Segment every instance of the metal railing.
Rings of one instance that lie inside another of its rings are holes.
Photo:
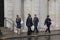
[[[12,25],[12,31],[14,31],[16,26],[16,25],[13,19],[9,18],[4,18],[4,26],[7,27],[6,24],[7,26],[7,22]],[[23,31],[24,27],[23,28],[24,24],[24,23],[21,24],[22,28],[21,26],[21,33]]]
[[[5,16],[4,21],[4,25],[6,28],[7,22],[12,25],[12,31],[14,31],[14,26],[16,26],[13,20],[9,18],[6,18]]]

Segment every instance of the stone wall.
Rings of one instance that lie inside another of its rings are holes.
[[[39,31],[43,31],[42,30],[44,31],[46,28],[46,26],[44,26],[44,22],[47,15],[48,13],[50,16],[50,17],[52,20],[51,30],[59,30],[60,28],[60,21],[59,23],[60,19],[60,0],[49,0],[51,1],[43,0],[4,0],[4,9],[5,7],[4,11],[5,15],[4,16],[8,19],[9,18],[13,20],[16,25],[15,20],[17,14],[20,15],[20,16],[22,19],[24,23],[23,26],[22,32],[26,32],[27,30],[26,23],[26,19],[28,15],[29,12],[32,16],[33,19],[35,13],[36,15],[37,13],[37,17],[39,18],[39,23],[38,27]],[[9,28],[12,28],[13,26],[13,25],[8,22],[7,21],[7,25],[5,25]],[[16,32],[16,27],[17,26],[14,26],[15,28],[14,28]],[[8,20],[12,22],[10,23],[14,23],[10,20]]]
[[[5,16],[7,20],[6,23],[6,27],[13,29],[13,23],[13,21],[15,25],[16,24],[16,21],[15,21],[17,13],[21,18],[21,14],[20,16],[21,12],[21,0],[4,0],[4,18]],[[15,27],[17,26],[14,26],[14,28]]]

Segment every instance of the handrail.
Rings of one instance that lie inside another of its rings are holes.
[[[6,24],[7,20],[11,25],[12,23],[13,30],[11,31],[14,31],[14,27],[16,27],[16,24],[13,22],[15,21],[10,18],[4,18]],[[20,29],[25,29],[23,27]],[[22,25],[20,26],[23,26],[23,22]]]
[[[16,26],[14,23],[14,21],[12,19],[8,18],[5,17],[4,19],[6,23],[8,21],[10,24],[13,24],[13,32],[14,30],[14,26]],[[10,20],[10,21],[9,22],[9,20]],[[11,22],[12,22],[13,23],[11,23]]]
[[[7,19],[8,19],[13,22],[13,20],[9,18],[3,18],[8,21]]]

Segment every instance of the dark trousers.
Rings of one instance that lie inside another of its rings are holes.
[[[47,25],[47,28],[45,32],[47,32],[47,30],[50,34],[50,25]]]
[[[2,34],[1,29],[0,31],[0,37]]]
[[[28,30],[27,34],[30,35],[32,30],[31,31],[31,27],[28,27]]]
[[[34,25],[34,31],[37,32],[38,32],[38,30],[37,25]]]

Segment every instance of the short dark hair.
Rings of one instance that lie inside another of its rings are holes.
[[[19,15],[15,15],[18,17],[19,17]]]
[[[36,17],[36,14],[35,15]]]
[[[49,17],[49,15],[46,16]]]
[[[31,17],[31,14],[28,14],[29,17]]]

